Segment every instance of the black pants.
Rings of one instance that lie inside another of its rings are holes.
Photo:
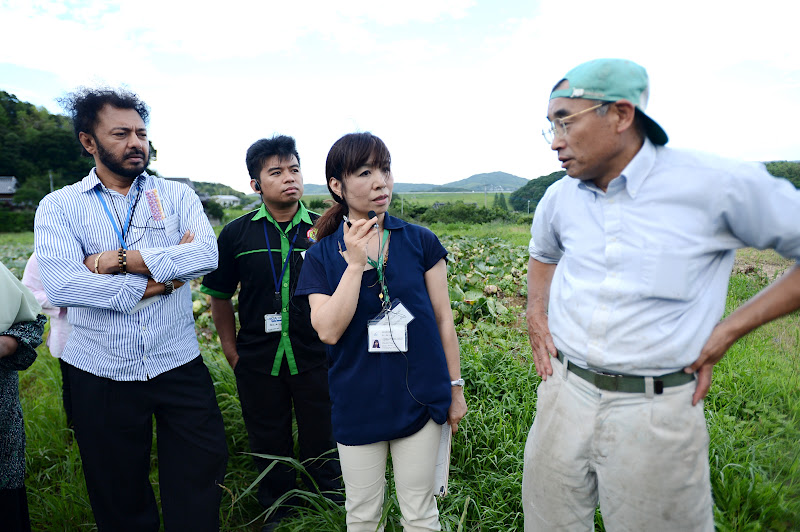
[[[68,368],[68,364],[59,358],[59,364],[62,376],[62,399],[66,417],[67,428],[73,429],[72,406],[71,391],[67,374]]]
[[[0,532],[30,532],[31,528],[25,487],[13,489],[0,489]]]
[[[292,432],[292,408],[294,407],[298,430],[299,459],[322,491],[329,498],[339,501],[343,500],[342,493],[341,472],[331,429],[331,410],[326,367],[320,366],[293,376],[289,372],[285,363],[278,377],[271,376],[268,371],[248,368],[246,359],[239,359],[235,369],[238,392],[252,453],[291,457],[295,456]],[[289,465],[278,462],[260,483],[257,496],[261,505],[268,507],[284,494],[296,487],[296,471]],[[260,472],[271,464],[272,460],[255,457],[256,466]],[[295,504],[292,499],[287,504]]]
[[[68,365],[68,372],[71,388],[75,432],[79,447],[90,501],[99,531],[129,532],[159,531],[159,514],[153,491],[149,481],[152,421],[155,416],[160,490],[164,524],[167,531],[217,531],[219,527],[219,510],[227,461],[227,450],[223,422],[209,373],[200,356],[190,362],[147,381],[124,382],[98,377]]]

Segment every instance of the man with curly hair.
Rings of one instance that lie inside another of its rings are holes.
[[[73,327],[62,355],[71,387],[74,426],[90,500],[99,531],[159,531],[159,511],[149,479],[153,418],[156,424],[160,492],[165,530],[216,531],[219,527],[219,507],[228,455],[223,424],[210,375],[201,357],[195,333],[190,288],[182,285],[217,268],[216,239],[196,194],[189,187],[145,173],[150,154],[146,126],[148,107],[134,94],[124,90],[83,88],[61,101],[70,113],[84,155],[94,157],[95,166],[84,180],[47,195],[40,203],[35,220],[35,248],[47,297],[56,306],[69,307],[68,318]]]

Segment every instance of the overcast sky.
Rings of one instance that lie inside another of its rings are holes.
[[[443,184],[481,172],[504,171],[530,179],[559,169],[558,161],[540,135],[550,89],[573,65],[598,57],[625,57],[644,65],[651,77],[649,113],[670,135],[670,146],[696,148],[746,160],[800,160],[800,47],[797,42],[796,4],[790,0],[735,1],[673,0],[669,2],[561,0],[335,0],[185,2],[153,0],[119,3],[107,0],[0,0],[0,89],[54,112],[62,112],[55,99],[79,85],[124,84],[139,94],[152,109],[148,134],[159,152],[155,167],[163,176],[222,182],[249,193],[244,155],[251,142],[278,132],[296,137],[306,183],[324,184],[324,160],[333,141],[351,131],[370,131],[384,139],[392,153],[395,181]]]

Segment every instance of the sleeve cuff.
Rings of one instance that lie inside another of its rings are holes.
[[[173,261],[164,256],[162,247],[153,249],[139,249],[142,259],[150,272],[151,276],[156,282],[162,282],[178,278],[177,269]]]
[[[204,285],[201,285],[200,292],[204,293],[218,299],[231,299],[234,293],[226,293],[215,290],[208,287]]]
[[[539,250],[529,247],[529,254],[531,258],[545,264],[557,264],[560,260],[561,256],[557,257],[550,256],[542,253]]]
[[[145,292],[147,285],[147,277],[142,275],[134,274],[127,274],[122,288],[110,301],[112,309],[122,312],[130,313],[133,309],[141,300]]]

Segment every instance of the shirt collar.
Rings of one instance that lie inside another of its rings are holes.
[[[298,202],[299,206],[298,210],[291,221],[290,225],[292,227],[301,221],[313,226],[313,224],[309,212],[302,202]],[[277,223],[271,215],[263,202],[257,212],[251,220],[252,221],[256,221],[265,218],[274,224]]]
[[[93,167],[90,172],[81,182],[80,188],[81,192],[90,192],[97,188],[98,186],[103,187],[103,185],[96,173],[96,167]],[[148,174],[144,172],[133,181],[132,186],[136,184],[138,180],[142,178],[146,178]]]
[[[387,212],[384,217],[384,229],[394,230],[401,229],[409,223],[399,218],[392,217]]]
[[[631,198],[635,199],[636,195],[655,164],[657,152],[655,145],[647,138],[645,138],[643,145],[634,157],[622,171],[621,176],[625,178],[626,188]]]

